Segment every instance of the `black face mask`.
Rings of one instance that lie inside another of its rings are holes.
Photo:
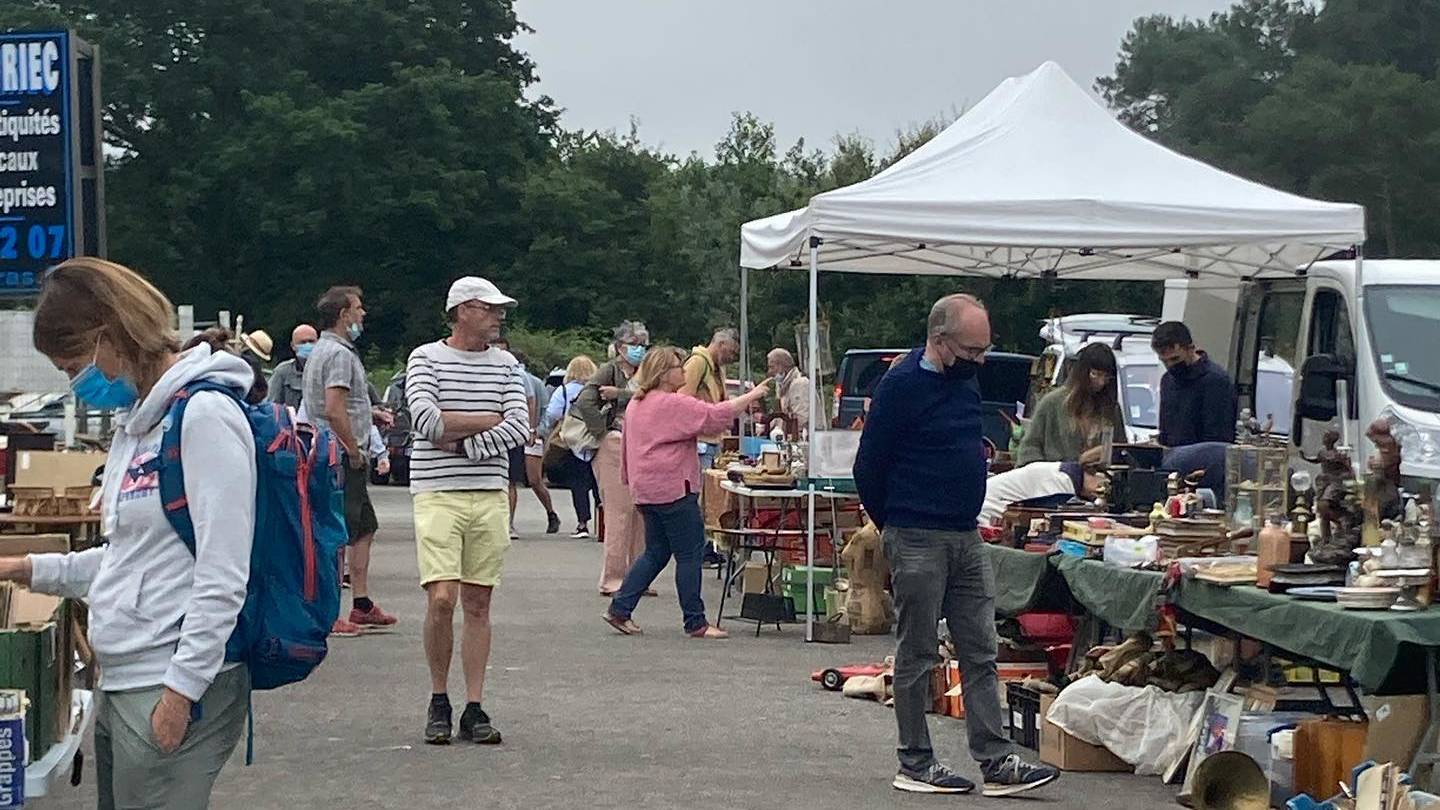
[[[981,364],[972,360],[957,358],[953,363],[945,368],[945,375],[947,379],[956,380],[967,380],[976,376]]]

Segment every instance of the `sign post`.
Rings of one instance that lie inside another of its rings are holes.
[[[98,49],[67,31],[0,33],[0,296],[29,296],[37,293],[46,268],[75,255],[105,255],[103,152],[100,121]]]

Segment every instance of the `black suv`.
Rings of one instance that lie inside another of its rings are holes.
[[[1009,447],[1010,427],[1001,410],[1014,417],[1017,403],[1026,403],[1030,387],[1031,365],[1035,358],[1031,355],[1003,352],[990,352],[977,375],[984,408],[983,420],[984,433],[1002,452]],[[832,427],[848,428],[863,415],[866,403],[895,357],[907,353],[909,349],[853,349],[846,352],[837,370]]]

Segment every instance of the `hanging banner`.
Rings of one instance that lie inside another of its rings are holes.
[[[0,33],[0,295],[32,294],[37,291],[44,269],[74,255],[75,232],[72,193],[75,161],[71,114],[73,84],[70,35],[65,32]]]

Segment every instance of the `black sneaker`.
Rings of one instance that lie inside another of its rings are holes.
[[[449,703],[439,703],[432,700],[429,706],[427,721],[424,734],[425,744],[438,745],[450,744],[452,733],[452,711]]]
[[[990,797],[999,797],[1015,795],[1039,788],[1056,780],[1060,774],[1055,768],[1045,765],[1026,762],[1017,754],[1010,754],[1003,759],[982,768],[984,783],[983,795]]]
[[[460,719],[458,736],[462,740],[470,741],[479,744],[499,744],[502,740],[500,732],[494,728],[488,715],[476,706],[467,706]]]
[[[936,762],[923,769],[916,771],[901,766],[891,785],[898,790],[915,793],[938,794],[963,794],[972,792],[975,787],[974,783],[956,774],[940,763]]]
[[[561,527],[560,519],[557,514],[552,512],[548,514],[546,534],[555,534],[559,532]]]

